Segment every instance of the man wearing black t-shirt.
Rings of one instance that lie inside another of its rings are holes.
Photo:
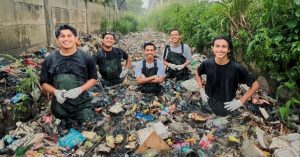
[[[233,48],[232,43],[230,38],[226,36],[221,36],[213,39],[213,45],[212,50],[215,56],[214,58],[208,59],[201,63],[197,70],[196,78],[200,91],[202,100],[209,105],[213,112],[217,115],[224,116],[244,105],[243,104],[259,89],[259,83],[252,78],[242,65],[234,61],[229,59],[229,53]],[[250,87],[248,91],[239,99],[235,99],[235,93],[238,88],[238,84],[246,84]],[[205,90],[202,84],[202,74],[206,74],[207,78]]]
[[[42,68],[40,76],[40,82],[43,88],[43,90],[49,93],[54,94],[51,104],[51,111],[54,116],[62,120],[61,125],[60,125],[62,129],[68,129],[69,120],[76,121],[79,125],[82,130],[83,123],[92,119],[91,101],[92,99],[87,90],[96,84],[97,76],[96,71],[96,67],[92,57],[79,49],[78,50],[76,45],[77,37],[77,32],[75,28],[69,25],[61,25],[56,28],[55,35],[60,46],[60,50],[53,53],[46,58],[45,59]]]
[[[102,47],[98,53],[94,55],[95,64],[96,63],[99,67],[99,73],[101,74],[102,78],[101,83],[105,86],[112,86],[121,83],[127,74],[131,63],[131,59],[126,52],[119,48],[113,47],[115,43],[115,36],[113,33],[107,32],[102,35],[103,42],[102,40]],[[122,71],[122,64],[121,66],[122,59],[126,60],[126,63],[124,68]]]

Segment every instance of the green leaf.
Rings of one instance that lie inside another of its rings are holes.
[[[294,1],[296,5],[300,5],[300,0],[294,0]]]
[[[278,42],[281,42],[279,41],[283,40],[283,36],[282,35],[278,35],[274,37],[274,40]]]
[[[296,17],[300,17],[300,8],[298,8],[295,13]]]
[[[293,20],[289,20],[286,24],[289,28],[293,28],[296,27],[297,23],[297,19],[291,19]]]

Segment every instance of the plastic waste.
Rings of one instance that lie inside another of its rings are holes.
[[[154,116],[150,114],[136,113],[136,116],[135,117],[139,119],[143,119],[148,122],[149,121],[153,121],[154,120]]]
[[[84,141],[85,141],[85,137],[76,130],[72,128],[71,128],[69,133],[65,136],[61,138],[60,138],[58,142],[59,146],[63,147],[69,150],[73,148],[78,144]]]
[[[13,97],[11,99],[11,103],[15,104],[19,102],[21,100],[25,100],[27,96],[27,94],[22,93],[18,93]]]

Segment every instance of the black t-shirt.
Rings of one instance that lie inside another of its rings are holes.
[[[77,50],[73,55],[69,56],[64,56],[57,52],[54,53],[45,58],[42,68],[40,76],[40,82],[41,84],[46,83],[53,85],[53,79],[55,75],[64,73],[67,74],[73,74],[80,78],[81,80],[86,82],[87,80],[92,79],[97,79],[96,67],[94,62],[92,56],[83,52],[82,50],[78,49]],[[57,65],[52,74],[50,71],[50,69],[55,61],[56,60]],[[55,59],[52,58],[55,57]]]
[[[124,51],[122,49],[113,47],[112,50],[113,51],[106,51],[103,49],[102,49],[94,55],[94,60],[96,64],[100,67],[102,66],[103,62],[103,61],[108,60],[110,60],[118,58],[120,61],[121,63],[122,59],[127,60],[128,58],[128,54]],[[104,53],[104,55],[103,55],[99,52],[103,51]]]
[[[225,65],[220,65],[216,64],[215,60],[216,59],[213,58],[205,60],[197,69],[199,75],[206,74],[207,76],[207,80],[205,88],[206,94],[210,97],[215,99],[221,102],[226,102],[230,101],[235,97],[236,91],[238,87],[238,84],[246,84],[250,87],[255,80],[249,75],[249,74],[243,66],[231,60]]]

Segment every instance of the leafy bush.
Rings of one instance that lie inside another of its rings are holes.
[[[124,15],[126,16],[123,16],[119,19],[118,20],[113,22],[112,24],[112,28],[114,32],[119,32],[123,34],[126,34],[130,32],[134,32],[138,30],[138,21],[134,16],[128,15]]]

